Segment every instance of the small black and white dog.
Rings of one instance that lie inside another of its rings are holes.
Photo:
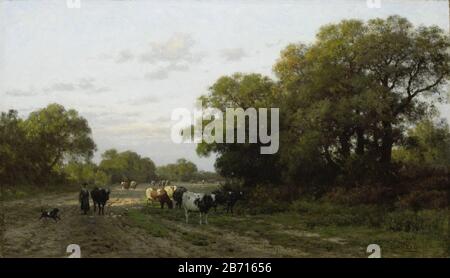
[[[41,217],[38,219],[47,218],[52,218],[56,223],[57,221],[62,219],[58,216],[59,210],[58,208],[54,208],[54,209],[50,211],[46,211],[42,210]]]

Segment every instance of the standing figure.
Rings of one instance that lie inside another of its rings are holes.
[[[89,192],[87,189],[87,183],[82,184],[82,188],[79,194],[79,197],[80,207],[84,214],[86,215],[89,210],[90,210],[89,197]]]

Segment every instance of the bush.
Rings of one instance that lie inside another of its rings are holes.
[[[374,227],[378,227],[382,225],[384,215],[386,214],[386,210],[384,208],[370,205],[349,206],[333,204],[329,202],[315,201],[300,200],[292,203],[290,206],[290,210],[291,210],[300,214],[307,219],[307,226],[328,226],[333,225],[337,226],[360,225],[364,225]]]
[[[383,204],[390,204],[395,197],[395,192],[390,188],[384,186],[376,185],[367,185],[365,186],[360,186],[348,189],[342,187],[338,187],[332,190],[324,196],[325,200],[341,204],[352,205],[356,205]]]
[[[250,213],[265,213],[269,214],[274,213],[286,211],[288,209],[289,203],[288,201],[284,201],[281,197],[281,192],[279,188],[272,188],[261,186],[257,186],[251,190],[247,194],[247,208]]]
[[[416,211],[423,209],[439,209],[448,207],[448,194],[446,191],[438,190],[425,191],[421,190],[416,190],[406,194],[408,195],[401,196],[396,204],[400,208],[406,209],[408,208]]]
[[[445,211],[443,212],[428,210],[417,212],[410,210],[399,210],[387,214],[385,218],[383,227],[387,229],[392,231],[415,232],[430,232],[444,236],[448,233],[448,216]]]

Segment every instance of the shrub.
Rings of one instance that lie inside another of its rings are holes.
[[[396,205],[397,206],[404,209],[408,208],[416,211],[422,209],[437,209],[444,208],[448,207],[448,194],[446,191],[438,190],[425,191],[423,190],[416,190],[411,192],[406,195],[400,197]]]
[[[386,215],[383,227],[389,230],[393,231],[414,232],[429,232],[443,236],[445,236],[448,232],[448,216],[445,211],[440,211],[426,210],[418,212],[415,212],[411,210],[397,210]]]
[[[390,188],[384,186],[376,185],[367,185],[365,186],[360,186],[348,189],[347,188],[339,187],[335,188],[325,195],[324,199],[328,201],[349,205],[374,204],[389,204],[395,197],[395,192]]]
[[[289,202],[281,197],[282,196],[281,192],[279,188],[273,188],[262,186],[257,186],[248,192],[247,201],[247,208],[250,213],[265,213],[269,214],[278,212],[282,212],[288,210]]]
[[[292,203],[290,206],[290,210],[291,210],[300,214],[307,219],[306,222],[308,226],[326,226],[333,225],[337,226],[358,225],[364,225],[374,227],[378,227],[382,225],[384,215],[387,213],[385,208],[369,205],[350,206],[334,204],[329,202],[315,201],[300,200]]]

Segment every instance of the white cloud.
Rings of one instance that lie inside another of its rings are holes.
[[[77,82],[56,82],[48,86],[43,88],[42,91],[46,93],[61,92],[70,92],[78,90],[86,92],[91,94],[94,93],[99,93],[106,92],[110,90],[109,88],[104,86],[100,87],[96,84],[96,79],[89,77],[79,79]]]
[[[145,78],[149,80],[160,80],[167,79],[169,75],[168,71],[164,68],[161,68],[157,70],[149,73],[145,74]]]
[[[121,124],[117,125],[103,128],[98,130],[103,135],[108,135],[120,137],[128,137],[144,139],[149,138],[163,138],[170,139],[170,125],[164,122],[160,123],[143,123]]]
[[[146,96],[148,97],[138,98],[130,101],[129,104],[134,105],[146,105],[152,103],[156,103],[160,102],[160,99],[154,96]]]
[[[247,56],[247,55],[244,49],[242,48],[231,48],[229,49],[223,49],[221,52],[221,56],[226,59],[225,60],[233,62],[234,61],[238,61]]]
[[[202,59],[202,55],[199,53],[193,53],[192,48],[195,43],[191,35],[182,33],[174,33],[167,41],[161,42],[154,42],[150,43],[150,49],[146,51],[140,55],[140,61],[149,63],[162,62],[168,62],[172,63],[185,62],[197,62]]]
[[[48,93],[51,92],[55,92],[57,91],[62,92],[73,91],[76,89],[76,85],[72,83],[58,82],[56,83],[54,83],[48,87],[44,88],[43,91]]]
[[[30,90],[12,89],[10,90],[5,91],[5,95],[11,96],[14,97],[20,97],[35,96],[36,94],[36,92],[30,89]]]
[[[189,66],[187,64],[183,63],[170,63],[170,64],[166,66],[160,67],[156,70],[146,74],[145,78],[149,80],[163,80],[168,78],[171,72],[179,71],[180,72],[184,72],[189,70]]]
[[[134,59],[134,54],[129,50],[122,50],[117,56],[116,61],[115,59],[116,63],[122,63],[130,61]]]

